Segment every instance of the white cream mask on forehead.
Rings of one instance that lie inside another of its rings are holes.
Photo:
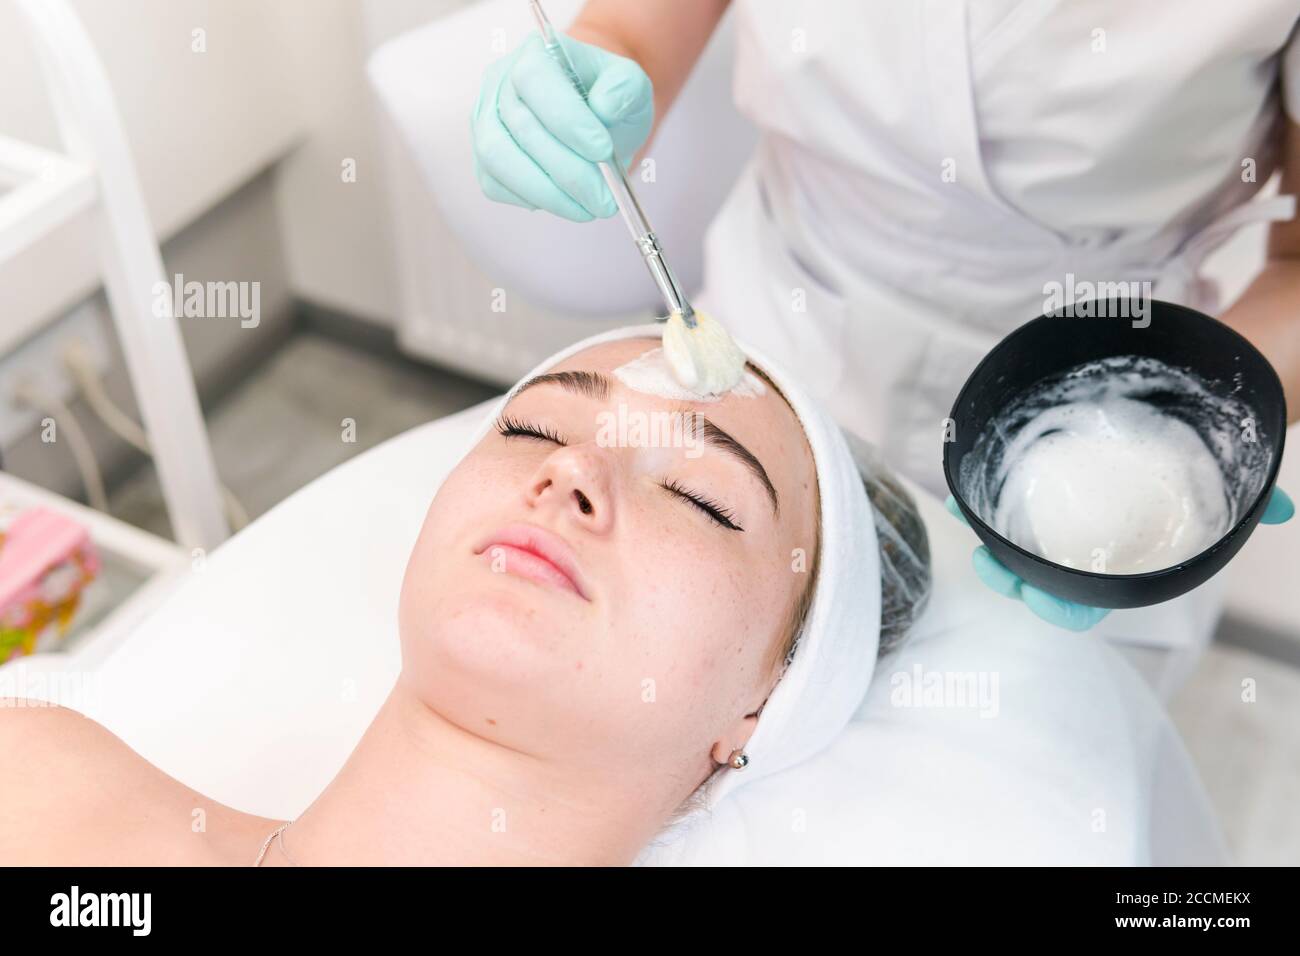
[[[662,347],[656,347],[644,353],[635,359],[613,370],[612,374],[628,387],[642,393],[668,399],[701,402],[716,402],[729,395],[751,398],[756,398],[766,393],[766,387],[758,376],[746,369],[739,383],[731,389],[722,393],[696,393],[685,387],[678,381],[666,359]]]

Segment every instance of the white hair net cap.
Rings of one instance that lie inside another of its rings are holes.
[[[779,389],[801,423],[812,452],[820,496],[821,544],[813,597],[793,657],[760,713],[756,729],[743,749],[750,759],[746,769],[727,769],[708,786],[705,808],[710,810],[738,788],[801,763],[832,743],[854,714],[869,685],[877,657],[881,616],[880,560],[872,507],[850,448],[836,423],[778,364],[738,341],[750,362],[764,372]],[[539,363],[500,399],[470,441],[471,449],[487,433],[521,385],[573,355],[598,344],[630,338],[662,338],[662,324],[648,323],[610,330],[576,342]]]

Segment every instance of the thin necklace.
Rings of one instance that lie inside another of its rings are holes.
[[[253,866],[259,868],[272,841],[277,842],[279,850],[286,860],[293,866],[299,866],[286,851],[283,841],[283,832],[296,820],[291,820],[273,830],[263,843]]]

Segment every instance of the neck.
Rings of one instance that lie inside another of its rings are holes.
[[[664,815],[656,801],[646,799],[645,781],[619,775],[620,767],[600,775],[565,769],[476,736],[442,717],[414,696],[400,678],[341,771],[318,798],[284,833],[284,850],[299,865],[626,865],[656,835]],[[274,845],[267,853],[267,863],[287,862]]]

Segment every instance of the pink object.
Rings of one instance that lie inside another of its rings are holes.
[[[0,630],[32,630],[30,644],[51,620],[66,622],[80,593],[99,571],[100,562],[87,530],[74,520],[49,509],[37,508],[21,513],[11,524],[0,541]],[[0,662],[9,655],[0,649]]]

